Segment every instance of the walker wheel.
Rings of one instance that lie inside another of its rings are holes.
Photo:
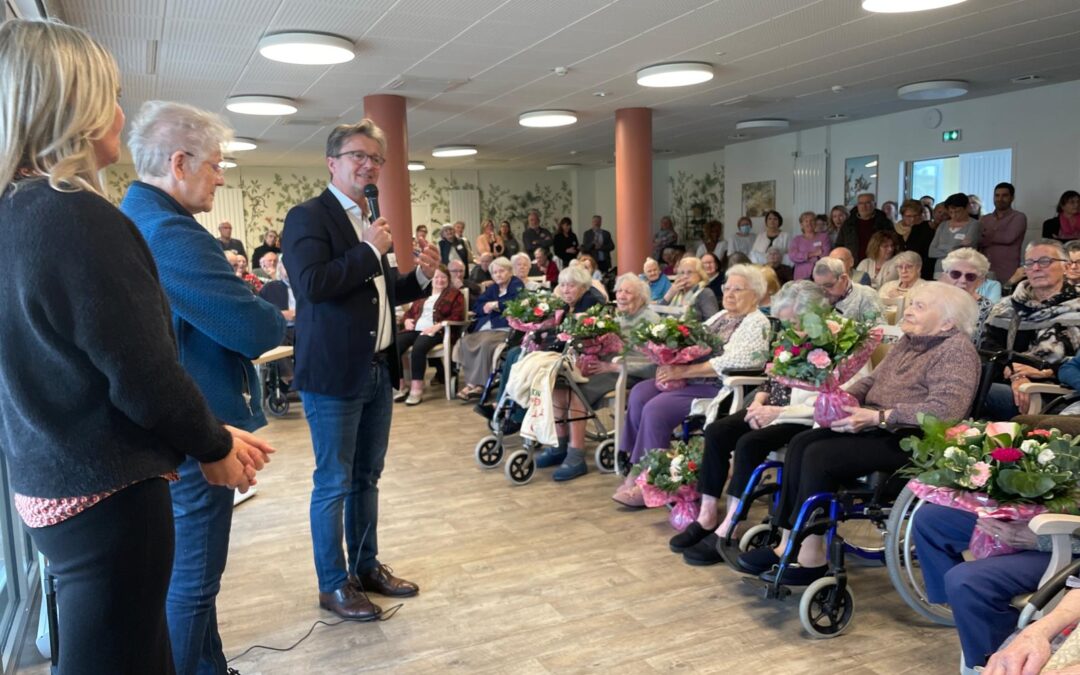
[[[286,394],[280,390],[268,392],[266,402],[267,412],[276,417],[283,417],[289,412],[289,402]]]
[[[799,617],[803,627],[812,638],[819,639],[833,638],[844,632],[850,624],[854,611],[854,599],[850,586],[845,585],[842,592],[835,577],[824,577],[815,581],[804,590],[799,604]]]
[[[516,485],[524,485],[530,482],[535,472],[535,464],[531,452],[527,450],[518,450],[510,454],[505,465],[504,470],[507,479],[512,483]]]
[[[779,533],[772,530],[769,524],[758,524],[748,529],[740,539],[738,544],[740,552],[746,552],[768,546],[776,546],[779,542]]]
[[[486,436],[477,443],[474,453],[476,462],[481,468],[488,469],[494,468],[501,462],[504,452],[501,442],[494,436]]]
[[[608,439],[601,442],[597,447],[595,453],[595,464],[602,473],[614,473],[616,466],[616,458],[615,443],[613,439]]]

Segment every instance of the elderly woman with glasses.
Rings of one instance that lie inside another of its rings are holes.
[[[686,315],[692,309],[696,318],[703,320],[712,316],[720,309],[715,294],[708,288],[708,278],[700,260],[694,257],[684,257],[678,263],[675,280],[663,297],[660,304],[683,309]]]
[[[981,295],[978,290],[984,281],[990,267],[988,259],[973,248],[962,248],[951,251],[942,262],[943,271],[939,278],[942,282],[962,288],[977,302],[978,316],[975,329],[972,336],[974,344],[978,345],[981,341],[983,327],[994,304],[990,299]]]
[[[907,296],[914,289],[926,282],[921,278],[922,260],[920,255],[912,251],[905,251],[896,255],[891,262],[893,268],[898,278],[884,283],[879,290],[879,297],[884,301],[896,300]]]
[[[513,276],[511,262],[504,257],[494,259],[489,268],[494,283],[475,299],[473,309],[476,316],[469,333],[461,338],[459,345],[463,378],[465,384],[457,394],[457,398],[464,401],[479,397],[484,385],[492,371],[495,348],[505,340],[510,329],[507,320],[501,315],[508,302],[516,298],[524,287],[520,279]]]
[[[654,379],[644,381],[634,386],[630,393],[621,449],[630,454],[631,461],[636,463],[650,450],[668,448],[673,428],[688,415],[694,399],[703,398],[713,399],[722,389],[721,378],[726,370],[756,368],[763,366],[768,351],[770,332],[769,320],[757,307],[767,293],[765,281],[759,269],[748,265],[738,265],[728,269],[723,290],[723,309],[705,322],[705,328],[722,338],[722,344],[709,360],[696,364],[659,366]],[[629,477],[614,495],[616,501],[629,506],[643,506],[640,490]],[[685,380],[685,386],[674,389],[663,388],[667,382]]]

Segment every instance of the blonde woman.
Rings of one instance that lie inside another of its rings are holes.
[[[115,60],[84,31],[58,23],[12,20],[0,25],[0,80],[7,83],[0,98],[0,224],[5,240],[0,259],[10,282],[0,285],[0,304],[8,313],[0,328],[0,446],[8,462],[15,507],[38,549],[48,557],[57,580],[61,673],[174,673],[165,608],[174,551],[174,523],[167,480],[188,454],[196,459],[208,483],[247,490],[270,450],[253,436],[218,423],[197,386],[178,362],[169,308],[149,250],[134,225],[103,197],[98,171],[118,160],[124,116],[118,102],[120,83]],[[57,275],[50,251],[79,250]]]
[[[475,251],[477,258],[485,253],[490,253],[493,258],[498,257],[503,255],[505,248],[502,237],[496,233],[494,222],[490,219],[485,219],[481,225],[481,233],[476,240]]]
[[[699,320],[706,320],[719,310],[719,303],[714,293],[707,287],[708,279],[700,260],[694,257],[684,257],[679,263],[676,270],[676,278],[664,295],[660,304],[684,309],[684,313],[692,309]]]

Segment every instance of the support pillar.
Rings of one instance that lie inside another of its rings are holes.
[[[652,200],[652,111],[648,108],[617,109],[615,120],[615,155],[616,231],[617,263],[620,273],[629,272],[641,273],[644,259],[649,255],[651,246]]]
[[[396,95],[370,95],[363,98],[365,117],[372,119],[383,132],[386,138],[386,162],[381,170],[378,183],[380,212],[390,225],[397,262],[400,272],[410,272],[414,267],[412,248],[411,191],[407,165],[409,160],[406,106],[406,98]]]

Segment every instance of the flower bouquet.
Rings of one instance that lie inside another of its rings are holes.
[[[677,365],[695,363],[711,355],[721,343],[720,337],[709,331],[703,323],[691,318],[680,319],[675,317],[666,317],[655,323],[639,323],[630,333],[629,340],[632,347],[642,352],[656,365]],[[685,380],[671,380],[663,384],[657,383],[657,387],[665,392],[685,386]]]
[[[1055,429],[1029,429],[1013,422],[990,422],[968,421],[953,425],[927,415],[919,415],[923,436],[903,438],[900,446],[912,453],[912,466],[904,471],[914,477],[907,485],[918,497],[931,503],[972,512],[983,518],[1024,522],[1043,512],[1078,513],[1080,465],[1080,441]],[[969,549],[976,558],[1013,553],[1014,549],[979,529],[974,529]]]
[[[822,427],[829,427],[833,422],[849,415],[845,407],[858,405],[858,401],[840,387],[865,365],[882,339],[883,331],[869,323],[846,318],[831,308],[817,308],[806,312],[799,317],[799,329],[790,322],[785,322],[777,333],[773,343],[772,361],[765,368],[777,381],[786,386],[820,392],[814,404],[814,421]]]
[[[640,460],[633,470],[638,472],[635,482],[641,488],[645,504],[652,509],[675,502],[668,519],[672,526],[681,531],[697,519],[699,511],[699,494],[697,490],[698,470],[701,464],[704,451],[704,439],[698,435],[688,442],[674,441],[668,450],[652,450]]]
[[[523,291],[514,299],[507,302],[503,313],[512,329],[527,333],[521,347],[527,353],[540,348],[542,340],[537,338],[536,334],[552,330],[560,324],[566,311],[566,303],[558,296],[546,290]]]
[[[558,339],[569,344],[576,356],[575,363],[580,370],[586,362],[596,362],[602,357],[621,352],[624,347],[620,334],[620,326],[611,308],[604,305],[595,305],[582,313],[568,316],[561,324]]]

